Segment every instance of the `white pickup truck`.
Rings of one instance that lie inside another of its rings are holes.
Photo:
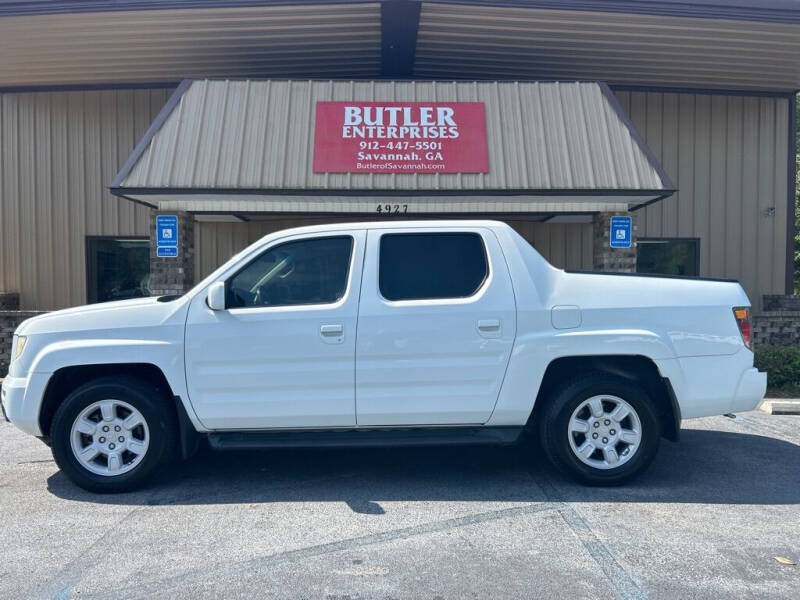
[[[98,492],[130,490],[148,480],[158,468],[190,455],[204,439],[215,449],[312,446],[513,443],[530,432],[556,466],[583,483],[617,485],[640,473],[653,460],[661,437],[677,440],[682,419],[754,409],[765,393],[766,375],[753,368],[748,298],[737,282],[684,278],[578,273],[553,268],[507,224],[490,221],[424,221],[325,225],[276,232],[244,249],[183,296],[137,299],[57,311],[25,321],[15,333],[9,374],[2,384],[2,411],[15,426],[50,443],[57,464],[77,485]]]

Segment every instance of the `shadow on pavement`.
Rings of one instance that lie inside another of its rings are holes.
[[[95,495],[77,488],[58,471],[48,479],[48,491],[62,499],[107,504],[144,505],[297,502],[345,502],[355,513],[383,515],[382,501],[476,501],[531,502],[544,501],[702,503],[715,504],[800,504],[800,446],[761,435],[684,429],[680,443],[663,442],[653,466],[635,482],[619,488],[589,488],[576,485],[553,471],[534,444],[506,448],[484,447],[362,449],[277,450],[254,452],[215,452],[203,450],[187,462],[176,467],[157,484],[137,492],[114,495]]]

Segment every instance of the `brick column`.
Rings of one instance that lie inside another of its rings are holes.
[[[0,291],[0,310],[8,311],[9,310],[19,310],[20,303],[19,294],[18,292],[8,292]]]
[[[626,272],[631,273],[636,272],[636,260],[637,256],[636,243],[636,218],[635,213],[617,212],[599,213],[594,216],[593,225],[593,267],[594,271],[617,272]],[[613,216],[633,216],[631,238],[633,243],[630,248],[611,248],[610,243],[610,222]]]
[[[194,218],[192,213],[173,211],[160,212],[152,210],[150,220],[150,294],[154,296],[182,294],[189,290],[194,284],[195,255],[194,250]],[[178,255],[174,258],[157,258],[156,216],[161,214],[177,216],[178,220]]]

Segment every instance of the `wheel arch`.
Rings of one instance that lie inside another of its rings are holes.
[[[618,376],[632,381],[643,387],[655,404],[657,412],[662,428],[662,436],[671,441],[677,441],[679,437],[681,417],[679,405],[669,379],[662,376],[656,364],[651,358],[641,355],[587,355],[556,358],[548,364],[541,382],[528,422],[532,426],[541,410],[557,387],[567,380],[588,372],[602,372]]]
[[[65,366],[53,372],[48,382],[43,395],[39,415],[39,426],[44,437],[49,439],[52,420],[59,406],[68,395],[80,386],[92,380],[102,377],[112,376],[119,377],[132,377],[147,382],[163,393],[165,398],[171,398],[175,396],[174,392],[162,370],[157,365],[150,363],[103,363]]]

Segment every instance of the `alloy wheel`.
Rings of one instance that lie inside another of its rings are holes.
[[[580,403],[571,416],[568,426],[568,437],[571,450],[580,461],[593,468],[606,470],[618,468],[632,459],[641,445],[642,439],[642,428],[640,419],[634,408],[623,399],[612,395],[598,395],[589,398]]]
[[[72,424],[70,438],[72,451],[75,457],[84,468],[94,473],[105,476],[115,476],[129,472],[141,462],[147,451],[149,443],[149,430],[145,419],[141,412],[127,402],[114,399],[107,399],[92,403],[79,413]]]

